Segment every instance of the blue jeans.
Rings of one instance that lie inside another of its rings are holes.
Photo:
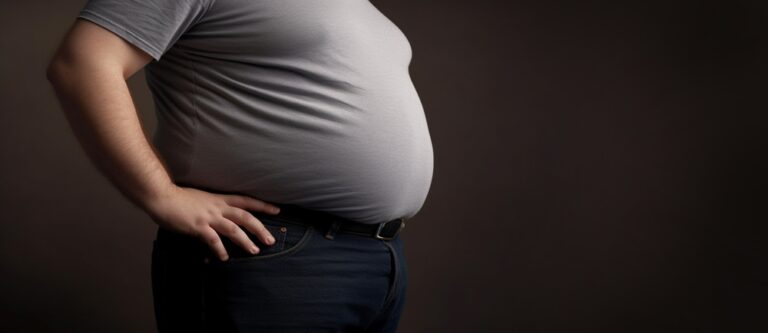
[[[223,262],[200,240],[159,227],[153,245],[151,270],[154,307],[157,327],[160,333],[177,332],[270,332],[279,333],[306,332],[342,332],[391,333],[396,331],[404,305],[407,283],[407,268],[403,250],[403,242],[399,234],[393,241],[336,232],[332,240],[325,237],[326,227],[298,220],[251,211],[275,237],[276,243],[270,246],[264,244],[254,235],[243,228],[261,250],[257,255],[250,255],[224,236],[220,236],[231,258]]]

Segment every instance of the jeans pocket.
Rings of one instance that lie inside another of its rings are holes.
[[[314,226],[301,224],[270,216],[260,216],[258,218],[275,238],[275,243],[271,245],[264,244],[256,235],[243,228],[244,231],[260,250],[255,256],[246,251],[239,245],[225,237],[222,237],[222,241],[229,255],[229,259],[223,262],[214,256],[210,261],[220,264],[252,262],[286,257],[296,253],[306,246],[313,234]]]

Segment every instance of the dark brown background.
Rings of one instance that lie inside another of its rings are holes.
[[[425,107],[435,150],[435,174],[428,201],[403,234],[412,275],[400,332],[741,332],[768,328],[768,275],[766,271],[766,121],[766,6],[758,1],[660,1],[629,4],[618,1],[435,1],[379,0],[373,2],[405,32],[413,46],[412,75]],[[0,121],[3,129],[0,135],[0,330],[7,332],[154,332],[149,272],[154,225],[146,214],[129,203],[91,166],[68,127],[44,74],[48,59],[85,1],[4,1],[0,13]],[[155,127],[150,95],[141,72],[129,81],[148,133]]]

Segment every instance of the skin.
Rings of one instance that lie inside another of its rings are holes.
[[[145,135],[126,81],[152,60],[150,55],[100,26],[84,19],[76,19],[65,35],[47,68],[47,77],[54,90],[71,129],[92,162],[128,199],[148,213],[155,223],[169,230],[195,237],[206,243],[223,262],[229,258],[219,234],[224,235],[254,255],[260,250],[240,227],[244,227],[267,245],[275,244],[272,235],[250,211],[278,214],[280,208],[261,200],[243,195],[213,193],[174,184],[154,148]]]

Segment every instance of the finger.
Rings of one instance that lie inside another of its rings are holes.
[[[254,255],[258,253],[259,249],[240,226],[232,221],[222,217],[210,224],[213,229],[224,235],[250,253]]]
[[[199,232],[199,236],[205,244],[207,244],[213,251],[222,261],[226,261],[228,259],[228,255],[222,241],[216,231],[209,226],[207,226],[202,228]]]
[[[252,213],[237,207],[231,206],[222,210],[223,216],[237,224],[244,226],[252,233],[260,238],[263,243],[271,245],[275,242],[274,236],[271,233],[264,225],[261,221],[256,218]]]
[[[224,194],[223,197],[226,203],[232,206],[244,209],[258,211],[267,213],[272,214],[278,214],[280,210],[278,206],[274,205],[258,199],[246,196],[233,194]]]

